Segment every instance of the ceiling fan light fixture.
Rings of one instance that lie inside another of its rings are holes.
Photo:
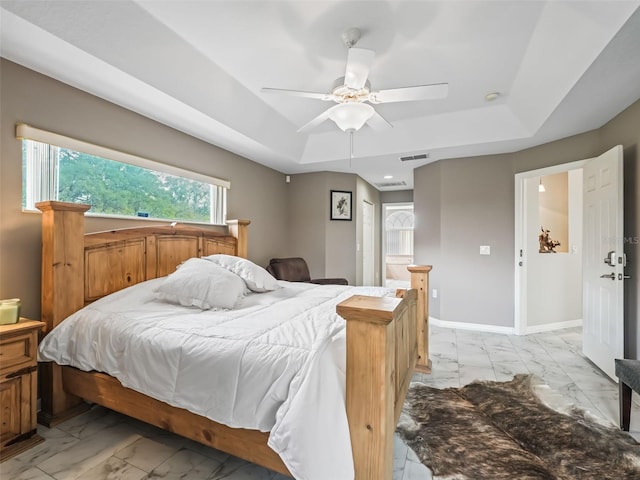
[[[332,101],[338,104],[324,111],[298,129],[297,132],[308,132],[329,118],[342,130],[348,133],[352,133],[359,130],[367,122],[372,129],[379,131],[383,131],[393,126],[378,113],[374,109],[370,104],[431,100],[445,98],[448,94],[448,83],[443,83],[394,88],[372,91],[368,78],[376,51],[355,46],[363,32],[356,28],[350,28],[342,34],[343,41],[348,48],[345,74],[334,83],[331,93],[323,93],[273,88],[263,88],[262,92],[282,93],[300,97],[312,98],[324,101]]]
[[[329,118],[342,130],[346,132],[358,131],[374,114],[375,112],[374,108],[370,105],[363,103],[342,103],[331,108],[328,113]]]

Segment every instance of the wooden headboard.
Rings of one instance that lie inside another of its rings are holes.
[[[165,276],[175,271],[177,265],[189,258],[221,253],[237,256],[237,241],[233,236],[183,226],[167,226],[165,227],[141,227],[88,234],[84,235],[84,299],[87,303],[124,288],[151,279]]]
[[[175,270],[180,263],[189,258],[221,253],[247,257],[247,232],[248,220],[232,220],[228,222],[228,233],[222,233],[203,228],[180,225],[139,227],[84,234],[84,213],[89,209],[90,205],[51,201],[36,204],[43,213],[42,226],[43,243],[42,260],[42,317],[48,332],[65,318],[87,304],[109,294],[143,281],[167,275]]]

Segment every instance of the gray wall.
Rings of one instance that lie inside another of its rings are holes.
[[[440,292],[441,278],[443,271],[441,258],[441,172],[442,162],[436,162],[414,170],[414,191],[413,195],[415,219],[414,240],[414,263],[432,265],[433,269],[430,273],[430,290],[436,289]],[[441,319],[440,306],[440,295],[436,298],[430,297],[429,304],[429,315]]]
[[[512,268],[514,229],[508,231],[503,227],[507,223],[513,225],[514,209],[513,203],[514,191],[513,175],[501,156],[464,159],[455,159],[445,162],[441,169],[441,263],[448,266],[440,272],[441,286],[439,293],[441,318],[452,321],[502,325],[512,325],[508,321],[513,310],[513,298],[510,303],[496,296],[496,291],[504,291],[512,281],[503,277],[502,272]],[[488,300],[490,308],[474,309],[473,315],[469,316],[469,305],[478,305]],[[480,245],[488,245],[491,249],[491,256],[478,255]],[[421,216],[420,212],[416,209],[416,216]]]
[[[357,247],[362,244],[362,202],[365,200],[373,204],[376,213],[380,208],[380,194],[374,187],[356,175],[330,172],[291,175],[291,182],[287,185],[289,197],[291,230],[290,256],[301,256],[307,261],[312,278],[333,277],[344,277],[353,285],[362,283],[362,249]],[[352,221],[330,221],[330,190],[352,191]],[[374,247],[375,258],[380,259],[380,242],[378,232]],[[374,229],[379,232],[379,221],[375,216],[376,222]],[[376,269],[379,279],[379,265]]]
[[[413,202],[413,190],[399,190],[397,191],[386,191],[380,192],[380,202],[384,204],[385,203],[409,203]]]
[[[443,320],[508,326],[512,324],[513,299],[499,293],[512,286],[513,280],[503,274],[512,269],[514,230],[506,227],[513,224],[513,208],[514,185],[511,167],[504,155],[454,159],[429,164],[416,170],[414,181],[414,209],[417,220],[415,238],[415,263],[431,264],[434,268],[430,281],[430,290],[437,289],[439,297],[430,299],[430,315]],[[490,245],[491,256],[479,256],[480,245]],[[482,308],[473,308],[474,305],[487,305]]]
[[[329,214],[329,201],[328,197],[323,201],[318,201],[318,199],[324,198],[325,186],[324,174],[317,174],[291,175],[291,181],[287,185],[289,202],[288,209],[290,225],[296,225],[290,231],[290,249],[284,257],[303,257],[307,262],[312,278],[324,277],[325,263],[325,244],[324,227],[325,221]],[[318,228],[319,224],[323,228]]]
[[[21,122],[47,130],[228,180],[232,183],[228,198],[228,218],[251,219],[249,230],[249,258],[260,264],[266,264],[269,258],[286,254],[289,245],[288,200],[283,174],[211,145],[96,97],[2,59],[0,65],[0,141],[0,298],[21,297],[24,316],[38,318],[40,309],[40,214],[21,212],[21,185],[22,179],[20,142],[15,137],[15,124]],[[87,231],[95,231],[132,225],[126,220],[92,218],[87,220]]]
[[[418,221],[415,236],[415,262],[434,265],[430,287],[439,289],[439,299],[431,299],[430,314],[443,320],[512,327],[514,320],[514,174],[521,172],[597,156],[617,144],[623,144],[625,161],[625,222],[626,252],[630,261],[629,271],[634,277],[626,283],[625,307],[628,357],[638,358],[640,339],[638,324],[638,253],[639,195],[640,177],[637,166],[640,155],[640,100],[597,130],[514,153],[439,161],[416,169],[414,181],[414,207]],[[491,245],[491,255],[480,257],[479,245]]]
[[[355,248],[355,223],[344,221],[330,221],[330,190],[355,191],[356,175],[325,172],[292,175],[288,189],[290,224],[290,250],[286,256],[299,256],[306,260],[312,278],[333,277],[346,277],[350,284],[354,284],[356,277]]]

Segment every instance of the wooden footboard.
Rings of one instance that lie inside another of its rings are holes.
[[[232,221],[229,226],[229,234],[187,227],[147,227],[84,235],[84,213],[89,206],[59,202],[43,202],[37,205],[43,214],[42,317],[48,332],[70,315],[95,299],[139,282],[165,275],[188,257],[224,253],[246,256],[248,221]],[[412,289],[398,291],[395,297],[354,296],[337,305],[337,311],[347,322],[347,367],[346,402],[357,480],[391,480],[392,472],[394,431],[414,369],[428,369],[428,312],[427,295],[430,266],[410,266]],[[282,473],[289,474],[281,459],[267,445],[268,435],[257,431],[230,428],[184,410],[170,406],[122,386],[116,379],[100,373],[85,372],[51,363],[42,365],[42,409],[37,420],[49,426],[67,418],[85,405],[83,400],[101,405]]]
[[[347,357],[346,404],[356,476],[356,480],[367,480],[372,479],[391,480],[393,463],[393,439],[396,426],[418,357],[417,290],[398,291],[398,298],[354,296],[337,305],[337,311],[347,322]]]

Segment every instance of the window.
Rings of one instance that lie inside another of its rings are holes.
[[[410,274],[406,267],[413,262],[413,237],[415,220],[412,203],[401,203],[397,204],[383,204],[383,223],[384,227],[383,246],[385,269],[385,286],[392,287],[407,287],[410,283]]]
[[[55,200],[91,204],[90,213],[96,215],[110,215],[224,224],[226,219],[226,192],[229,187],[228,182],[169,166],[131,155],[78,141],[23,125],[18,125],[18,137],[22,139],[23,175],[23,209],[35,211],[35,203],[44,200]]]
[[[387,215],[385,219],[386,245],[388,255],[413,255],[413,244],[414,216],[412,206],[387,206]]]

